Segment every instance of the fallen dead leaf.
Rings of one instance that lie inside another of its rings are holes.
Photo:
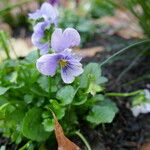
[[[58,144],[58,150],[81,150],[76,144],[71,141],[66,137],[65,136],[63,130],[56,117],[54,113],[52,112],[54,118],[55,128],[55,134]]]
[[[82,49],[76,49],[74,50],[75,52],[83,57],[89,57],[96,56],[94,55],[98,52],[100,52],[104,50],[104,47],[100,46],[97,46],[97,47],[86,48]]]
[[[144,36],[144,34],[141,28],[138,23],[138,20],[128,11],[124,9],[117,9],[114,16],[106,16],[101,18],[94,21],[95,24],[105,24],[111,27],[107,30],[108,34],[113,35],[113,34],[117,34],[122,37],[126,39],[137,38],[143,38]]]
[[[144,143],[139,150],[150,150],[150,143]]]

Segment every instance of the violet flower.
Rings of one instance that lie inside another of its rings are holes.
[[[31,13],[29,14],[29,18],[35,20],[42,18],[44,18],[44,22],[45,21],[49,20],[50,22],[55,24],[56,25],[57,25],[58,15],[58,11],[54,8],[56,7],[53,7],[50,3],[46,2],[42,4],[41,8],[37,10],[33,13]]]
[[[51,40],[51,47],[55,52],[59,52],[63,51],[68,48],[73,48],[71,47],[78,46],[80,43],[80,39],[81,41],[79,33],[77,32],[78,31],[72,28],[66,28],[63,32],[62,29],[58,28],[56,28],[52,35]]]
[[[40,54],[46,54],[48,51],[50,47],[49,42],[43,42],[42,40],[44,37],[44,33],[45,29],[49,27],[50,26],[50,22],[48,21],[44,21],[46,22],[41,22],[35,25],[33,29],[34,29],[34,31],[32,35],[31,40],[33,44],[34,45],[40,50]]]
[[[72,83],[74,80],[76,76],[78,76],[83,73],[82,64],[80,62],[81,58],[75,56],[77,55],[73,54],[72,54],[70,49],[67,49],[60,53],[48,54],[47,54],[40,57],[37,61],[36,66],[39,72],[43,74],[44,75],[54,76],[56,72],[57,67],[60,66],[61,68],[61,76],[64,82],[67,83]]]
[[[44,37],[44,33],[47,28],[48,27],[52,24],[55,24],[53,25],[57,26],[58,13],[54,7],[50,4],[48,2],[44,2],[46,3],[43,3],[40,9],[33,13],[29,14],[29,18],[34,20],[42,18],[44,19],[44,21],[37,23],[34,27],[34,32],[32,36],[32,41],[33,45],[34,45],[40,50],[40,54],[46,54],[48,51],[50,47],[49,42],[42,42],[42,41]]]

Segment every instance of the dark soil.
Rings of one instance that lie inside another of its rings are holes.
[[[86,126],[85,124],[81,125],[81,132],[85,135],[89,142],[92,146],[92,150],[137,150],[142,144],[146,142],[150,142],[150,126],[149,128],[150,120],[150,114],[142,115],[138,116],[140,117],[134,118],[130,110],[130,98],[112,98],[117,104],[119,108],[119,112],[111,124],[106,124],[102,126],[99,126],[94,130]],[[130,49],[121,55],[116,58],[111,62],[103,66],[102,71],[103,69],[103,75],[107,77],[109,81],[107,85],[107,91],[120,92],[128,92],[140,89],[150,88],[150,68],[149,70],[150,62],[150,55],[146,55],[142,57],[139,57],[139,59],[135,59],[135,56],[139,56],[140,53],[144,50],[149,51],[150,45],[144,44],[145,45],[138,46]],[[94,62],[101,62],[119,50],[137,41],[136,39],[126,40],[116,35],[112,36],[108,36],[104,34],[101,36],[95,36],[95,39],[84,46],[86,47],[103,46],[107,49],[104,52],[98,53],[93,57],[85,58],[83,59],[83,63]],[[1,138],[0,141],[0,145],[6,145],[8,150],[15,150],[14,144],[10,144],[9,140]],[[124,74],[120,78],[120,74],[129,66],[133,63],[134,62],[133,66]],[[82,142],[77,139],[72,139],[82,147]]]
[[[119,108],[119,112],[112,124],[105,124],[105,126],[99,126],[96,130],[92,131],[84,129],[84,133],[88,138],[90,143],[93,143],[93,150],[137,150],[143,143],[150,142],[150,125],[149,127],[150,119],[150,114],[142,115],[136,118],[134,118],[130,110],[130,98],[112,98],[117,104]],[[149,56],[150,48],[150,44],[143,44],[132,48],[128,50],[115,60],[103,66],[103,73],[109,80],[107,87],[107,91],[118,92],[129,92],[141,89],[150,89],[150,68],[149,70],[150,62],[150,54]],[[92,58],[86,58],[82,61],[85,63],[90,62],[96,62],[100,63],[101,62],[125,46],[135,42],[137,40],[125,40],[117,36],[113,36],[113,38],[102,39],[98,36],[99,40],[93,43],[98,43],[101,45],[107,46],[112,48],[111,51],[106,51],[102,53],[98,53]],[[119,76],[127,67],[131,65],[134,60],[134,65],[125,73],[123,74],[121,78]],[[144,50],[146,50],[145,54],[144,54],[136,60],[137,56]]]

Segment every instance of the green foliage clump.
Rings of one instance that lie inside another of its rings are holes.
[[[108,97],[104,93],[104,85],[107,79],[101,75],[101,71],[99,65],[95,63],[91,63],[84,67],[84,73],[76,79],[73,83],[69,85],[65,85],[61,82],[60,77],[56,75],[54,78],[49,77],[40,75],[35,66],[36,59],[38,58],[38,52],[33,50],[27,57],[22,60],[18,59],[14,60],[8,59],[0,64],[0,128],[4,136],[12,138],[10,139],[18,144],[22,142],[27,142],[26,147],[34,149],[36,144],[37,148],[44,142],[48,140],[51,141],[53,140],[54,121],[49,109],[53,110],[64,129],[65,133],[68,135],[76,131],[78,128],[81,120],[85,122],[89,122],[93,126],[99,125],[101,123],[110,123],[113,119],[118,110],[114,102],[110,101]]]

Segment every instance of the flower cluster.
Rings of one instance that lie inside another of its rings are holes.
[[[71,28],[67,28],[63,31],[62,29],[57,27],[58,17],[58,13],[56,9],[49,4],[49,3],[45,2],[41,7],[40,9],[33,13],[29,14],[29,18],[37,21],[38,22],[34,27],[34,32],[32,36],[32,43],[40,50],[40,54],[44,54],[37,60],[36,66],[39,72],[45,75],[52,76],[54,76],[56,72],[56,68],[57,69],[59,65],[61,69],[61,76],[64,82],[67,83],[72,83],[74,80],[76,76],[78,76],[83,73],[82,64],[80,63],[81,57],[79,57],[75,54],[72,52],[71,48],[80,44],[80,36],[78,32],[75,29]],[[49,28],[52,24],[56,27],[51,37],[51,42],[49,41],[43,42],[44,40],[43,39],[45,35],[45,30]],[[48,53],[50,49],[54,53]]]

